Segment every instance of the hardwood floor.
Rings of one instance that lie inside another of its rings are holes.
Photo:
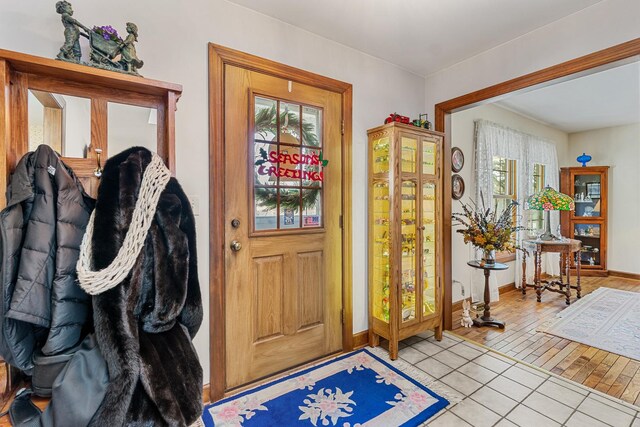
[[[508,323],[504,330],[490,327],[476,328],[463,328],[460,324],[461,311],[453,312],[454,333],[497,350],[507,355],[550,371],[554,373],[633,404],[640,406],[640,361],[634,360],[582,344],[536,331],[537,326],[551,319],[566,307],[563,295],[548,292],[542,293],[542,303],[537,303],[534,289],[528,288],[526,297],[522,295],[519,289],[500,295],[500,301],[491,306],[491,316]],[[640,292],[640,280],[617,277],[582,277],[582,294],[585,295],[600,287],[605,287]],[[572,303],[575,299],[575,291],[572,291]]]

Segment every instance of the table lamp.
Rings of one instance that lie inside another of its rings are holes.
[[[537,238],[544,241],[559,240],[560,238],[552,234],[550,226],[550,216],[549,212],[553,210],[562,210],[569,211],[574,210],[574,200],[568,195],[558,192],[549,186],[546,186],[544,189],[534,194],[527,199],[527,210],[544,210],[544,215],[545,229],[544,233]]]

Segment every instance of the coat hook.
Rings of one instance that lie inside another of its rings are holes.
[[[95,149],[95,151],[97,155],[97,167],[94,171],[94,175],[99,178],[101,177],[103,170],[101,166],[101,157],[102,149]]]

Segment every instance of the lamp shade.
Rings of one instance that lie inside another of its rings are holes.
[[[562,210],[569,211],[574,210],[574,200],[568,195],[558,192],[549,186],[529,197],[527,201],[527,209],[532,210],[543,210],[547,211],[554,210]]]

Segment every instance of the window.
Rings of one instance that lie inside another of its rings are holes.
[[[543,211],[531,210],[528,213],[527,232],[531,235],[538,235],[544,227],[544,222]],[[544,189],[545,185],[545,165],[535,163],[533,170],[533,186],[532,193],[536,193]]]
[[[493,157],[493,164],[492,174],[493,180],[493,203],[496,210],[499,213],[503,211],[511,201],[517,199],[516,188],[516,162],[517,161],[501,157]]]
[[[293,230],[323,227],[322,211],[323,189],[323,167],[327,162],[322,155],[322,109],[255,95],[254,104],[254,136],[253,149],[250,153],[254,161],[253,205],[254,231]]]
[[[516,161],[502,157],[493,157],[492,180],[493,178],[493,202],[495,210],[499,214],[506,208],[511,201],[517,199],[516,188]],[[500,252],[496,254],[497,260],[501,262],[506,262],[515,259],[515,255],[507,252]],[[516,219],[514,216],[514,223]]]

